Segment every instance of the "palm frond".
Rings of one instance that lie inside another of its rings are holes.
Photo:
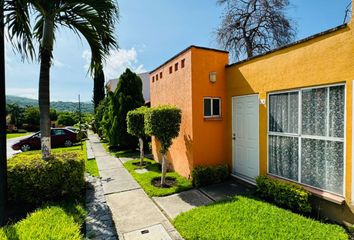
[[[5,24],[8,29],[9,39],[13,46],[15,50],[17,50],[21,55],[23,59],[33,59],[35,55],[35,51],[32,39],[33,39],[30,21],[30,6],[31,0],[4,0],[4,10]]]

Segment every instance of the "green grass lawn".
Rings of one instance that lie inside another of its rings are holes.
[[[142,167],[132,164],[135,163],[139,163],[141,160],[134,160],[126,162],[124,165],[126,168],[132,175],[150,197],[155,196],[163,196],[187,190],[192,188],[192,182],[182,177],[175,172],[168,172],[166,177],[172,177],[176,178],[177,182],[175,186],[168,188],[159,188],[152,185],[151,182],[153,178],[161,176],[160,165],[154,161],[149,159],[145,159],[147,166],[145,167],[148,171],[148,172],[140,174],[134,170]]]
[[[335,225],[322,223],[302,216],[261,201],[245,197],[240,196],[231,201],[218,203],[193,209],[189,212],[183,213],[176,218],[173,223],[176,228],[186,240],[207,239],[213,240],[224,239],[231,239],[244,240],[248,239],[257,240],[275,239],[288,240],[311,239],[326,240],[348,240],[348,236],[342,227]]]
[[[78,240],[82,239],[81,227],[83,224],[85,219],[86,213],[83,207],[83,204],[70,202],[60,205],[47,205],[38,209],[34,212],[30,214],[24,219],[16,223],[16,224],[0,228],[0,240],[5,240],[34,239],[38,240],[57,239],[63,239]]]
[[[7,133],[6,138],[9,139],[20,137],[29,135],[34,134],[30,132],[28,133]]]
[[[113,151],[109,149],[109,147],[108,143],[102,142],[101,143],[105,150],[112,155],[117,157],[128,158],[138,158],[140,155],[139,151],[133,150],[129,150]]]

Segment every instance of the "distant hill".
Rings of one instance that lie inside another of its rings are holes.
[[[34,99],[27,98],[8,95],[10,96],[6,96],[6,100],[8,104],[12,104],[15,103],[22,107],[31,106],[39,107],[38,106],[38,101]],[[79,105],[78,107],[78,102],[71,102],[53,101],[55,102],[51,102],[51,108],[56,110],[59,111],[66,111],[73,112],[78,111]],[[81,111],[84,113],[93,113],[94,111],[93,107],[94,108],[92,103],[88,102],[82,102],[81,105]]]

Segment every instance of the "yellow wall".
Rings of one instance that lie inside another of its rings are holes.
[[[231,101],[233,96],[247,95],[257,93],[261,99],[267,99],[267,94],[270,92],[337,83],[346,83],[346,153],[345,166],[346,170],[345,175],[345,197],[349,202],[351,199],[352,177],[352,82],[354,79],[354,37],[353,24],[350,24],[344,28],[331,33],[320,36],[306,42],[301,43],[282,50],[277,51],[255,59],[231,66],[226,69],[227,89],[227,116],[228,120],[227,129],[227,138],[231,139],[232,129],[232,118]],[[260,105],[259,113],[260,159],[260,170],[261,174],[267,174],[267,103],[264,105]],[[232,159],[232,151],[231,140],[227,142],[228,161],[231,165]]]

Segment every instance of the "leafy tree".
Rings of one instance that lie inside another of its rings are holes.
[[[102,65],[100,65],[94,72],[94,83],[93,98],[95,113],[99,104],[105,97],[105,90],[104,88],[105,78]]]
[[[108,111],[108,126],[105,126],[107,130],[109,126],[109,129],[107,133],[109,142],[111,146],[117,146],[125,149],[132,148],[136,147],[137,143],[137,138],[131,135],[127,131],[127,127],[126,118],[128,112],[144,105],[144,100],[142,92],[142,82],[139,76],[132,72],[127,68],[126,71],[120,76],[115,93],[110,103],[111,106],[107,109]]]
[[[11,119],[11,123],[16,125],[17,127],[21,126],[23,121],[23,117],[24,109],[17,104],[15,103],[11,104],[7,104],[7,113],[11,115],[10,117]]]
[[[65,0],[55,1],[33,0],[4,0],[4,6],[6,23],[8,27],[9,37],[13,44],[23,57],[27,57],[33,59],[35,55],[34,48],[33,39],[37,40],[39,44],[39,57],[40,65],[39,88],[39,98],[41,137],[42,155],[43,159],[49,159],[51,147],[50,140],[50,99],[49,95],[50,89],[50,70],[55,37],[55,32],[60,27],[67,27],[79,36],[85,38],[90,47],[92,55],[90,69],[93,70],[98,67],[112,48],[117,48],[117,42],[114,35],[114,29],[116,21],[118,18],[118,7],[114,0]],[[33,21],[34,27],[30,26]],[[35,16],[31,20],[30,16]]]
[[[127,129],[128,133],[134,136],[138,137],[139,141],[140,155],[140,164],[142,167],[144,160],[144,142],[143,140],[146,135],[145,131],[144,122],[144,117],[146,113],[149,109],[146,107],[141,107],[139,108],[128,112],[127,117]]]
[[[147,135],[151,135],[155,136],[161,145],[160,152],[162,155],[162,167],[161,186],[165,186],[165,180],[167,168],[167,160],[166,155],[169,149],[172,144],[172,140],[179,135],[181,120],[181,110],[175,107],[166,105],[167,106],[160,106],[152,109],[146,113],[145,118],[145,131]]]
[[[59,125],[68,126],[72,126],[78,123],[79,121],[79,117],[76,113],[68,112],[60,112],[58,116],[58,123]]]
[[[39,126],[40,122],[40,115],[39,108],[33,107],[27,107],[24,112],[24,123],[35,126]]]
[[[290,42],[295,38],[296,32],[292,24],[292,22],[285,14],[286,9],[289,5],[289,0],[218,0],[218,3],[225,6],[224,14],[222,17],[222,22],[217,30],[217,40],[222,46],[224,48],[228,50],[238,59],[246,54],[246,57],[251,57],[257,54],[261,54],[274,48],[282,46]]]
[[[53,121],[57,121],[58,117],[58,114],[56,110],[54,109],[50,109],[50,120]]]

